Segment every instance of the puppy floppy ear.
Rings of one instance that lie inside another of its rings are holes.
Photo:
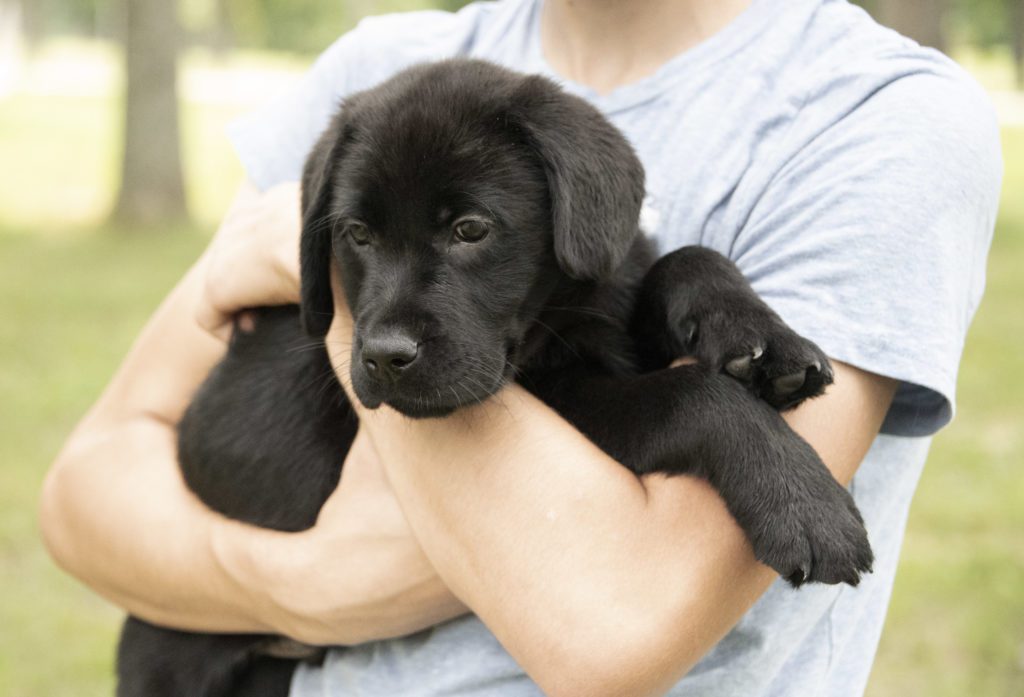
[[[644,170],[632,148],[623,135],[594,107],[580,98],[565,93],[554,82],[539,76],[525,77],[512,98],[514,122],[524,130],[528,141],[543,161],[551,196],[555,255],[562,269],[574,279],[595,280],[607,277],[621,264],[639,233],[639,217],[644,195]]]
[[[302,228],[300,242],[300,281],[301,295],[300,314],[303,328],[309,335],[319,338],[325,336],[333,319],[334,306],[330,277],[332,250],[332,230],[328,222],[334,186],[334,174],[341,158],[348,131],[343,111],[333,118],[312,149],[304,165],[301,187]]]

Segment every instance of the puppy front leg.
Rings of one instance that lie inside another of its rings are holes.
[[[645,368],[651,370],[664,367],[681,356],[695,356],[702,362],[741,381],[754,394],[781,410],[791,409],[809,398],[820,395],[834,378],[827,356],[817,345],[793,331],[768,305],[761,300],[733,262],[713,250],[696,246],[686,246],[663,257],[647,272],[641,286],[631,329]]]
[[[793,432],[772,407],[750,395],[739,382],[699,364],[632,376],[551,375],[533,379],[538,395],[611,456],[640,475],[656,471],[705,477],[717,490],[752,544],[756,556],[796,586],[808,581],[857,584],[862,573],[869,571],[873,559],[863,522],[850,494],[835,480],[810,445]]]

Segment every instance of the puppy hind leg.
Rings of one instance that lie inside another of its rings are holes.
[[[270,660],[259,655],[259,648],[267,642],[268,637],[260,635],[225,634],[220,635],[185,632],[156,626],[130,616],[124,624],[118,648],[117,665],[117,697],[228,697],[232,695],[258,695],[262,697],[287,697],[287,688],[282,694],[268,691],[283,682],[282,674],[289,664],[294,670],[295,661]],[[239,684],[252,684],[250,675],[267,677],[267,690],[256,692],[237,691]]]

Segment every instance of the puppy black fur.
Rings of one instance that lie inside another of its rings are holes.
[[[301,262],[302,307],[256,309],[254,329],[236,332],[226,357],[202,386],[180,425],[179,455],[188,485],[214,510],[257,525],[293,532],[310,526],[335,483],[358,424],[332,371],[323,340],[334,313],[330,265],[337,264],[355,324],[351,368],[355,393],[368,408],[386,403],[413,418],[437,417],[489,397],[514,378],[559,412],[604,450],[638,474],[656,471],[702,475],[715,486],[753,545],[756,556],[796,585],[809,581],[856,584],[873,560],[863,524],[849,494],[834,480],[812,449],[788,428],[777,412],[821,393],[833,377],[827,359],[814,344],[796,335],[755,294],[731,262],[709,250],[689,246],[658,260],[637,227],[644,187],[642,166],[624,138],[595,109],[541,77],[520,75],[482,61],[456,60],[411,68],[374,89],[349,97],[309,155],[303,175]],[[275,637],[197,634],[163,629],[130,617],[119,645],[120,697],[285,695],[294,662],[272,657]],[[695,355],[700,363],[667,369],[670,360]]]

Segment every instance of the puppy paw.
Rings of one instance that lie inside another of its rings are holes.
[[[807,399],[821,395],[834,378],[833,370],[827,357],[821,349],[811,341],[800,336],[765,308],[766,313],[748,312],[735,316],[708,314],[698,330],[697,357],[741,381],[754,393],[779,410],[793,409]]]
[[[780,410],[793,408],[808,398],[820,395],[833,380],[833,369],[821,349],[789,328],[773,310],[760,299],[735,265],[723,256],[708,249],[690,246],[677,250],[660,259],[647,274],[640,289],[632,329],[644,369],[657,369],[683,356],[689,356],[743,382],[752,392]]]
[[[742,382],[752,392],[779,410],[793,409],[805,400],[822,394],[827,386],[833,382],[834,374],[828,358],[816,344],[802,337],[784,323],[768,306],[748,292],[725,293],[708,303],[690,302],[679,316],[668,318],[672,344],[685,355],[696,357],[701,362]]]
[[[846,583],[857,587],[862,574],[872,571],[873,555],[862,519],[849,493],[833,480],[834,487],[820,499],[807,499],[793,502],[768,516],[762,529],[751,534],[755,554],[759,561],[773,568],[794,587],[813,582],[828,584]]]

